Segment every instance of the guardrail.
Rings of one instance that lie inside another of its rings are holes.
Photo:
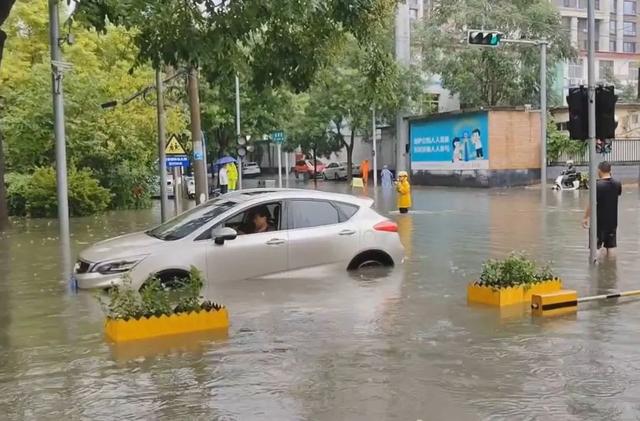
[[[640,164],[640,138],[634,138],[632,139],[613,139],[611,152],[599,155],[604,159],[614,165],[636,165]],[[570,154],[563,153],[555,160],[549,160],[548,166],[564,166],[568,160],[573,160],[574,164],[578,166],[584,165],[588,165],[589,161],[588,156],[589,151],[586,146],[584,151],[580,153]]]

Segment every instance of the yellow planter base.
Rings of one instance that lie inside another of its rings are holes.
[[[219,310],[203,311],[198,312],[175,314],[168,316],[145,318],[138,320],[121,320],[107,319],[105,323],[105,332],[107,337],[115,342],[119,342],[157,337],[162,336],[193,332],[220,329],[225,329],[229,327],[229,322],[228,313],[226,307]]]
[[[530,303],[532,294],[544,294],[558,291],[562,289],[562,282],[559,280],[550,280],[526,286],[521,286],[504,288],[497,290],[491,287],[483,286],[473,283],[469,284],[467,288],[467,298],[469,303],[478,303],[501,307],[525,302]]]

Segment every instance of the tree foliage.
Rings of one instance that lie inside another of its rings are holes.
[[[138,207],[148,204],[150,176],[157,171],[156,117],[154,108],[141,99],[111,110],[101,110],[100,104],[109,100],[125,98],[142,87],[152,83],[154,77],[152,69],[147,66],[139,66],[134,72],[130,72],[139,51],[130,42],[136,32],[111,26],[107,34],[102,35],[92,30],[74,28],[76,44],[64,47],[65,60],[73,64],[73,70],[64,74],[64,85],[68,164],[80,169],[89,168],[96,179],[113,193],[111,205],[115,207]],[[27,174],[42,166],[55,165],[53,114],[50,97],[51,81],[49,59],[47,1],[38,0],[31,2],[18,2],[5,28],[10,35],[4,64],[0,72],[0,96],[4,97],[5,110],[0,119],[6,142],[8,168],[10,172]],[[168,132],[180,132],[187,125],[183,109],[168,108]]]
[[[549,43],[547,63],[549,85],[553,83],[555,63],[574,57],[575,53],[571,47],[567,32],[563,29],[560,16],[552,3],[547,0],[450,0],[437,3],[431,17],[419,28],[418,45],[424,52],[424,67],[427,72],[441,75],[443,86],[452,92],[459,94],[463,105],[471,107],[505,105],[539,104],[539,47],[504,44],[497,48],[470,46],[460,40],[466,39],[466,30],[483,28],[501,31],[509,39],[546,39]],[[550,103],[558,102],[559,98],[553,98],[550,91]]]

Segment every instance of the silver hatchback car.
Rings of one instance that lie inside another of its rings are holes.
[[[397,224],[373,211],[371,199],[309,190],[257,189],[240,191],[218,197],[188,211],[148,231],[130,234],[99,242],[81,252],[74,271],[74,279],[80,289],[104,288],[120,283],[126,275],[130,278],[134,288],[139,288],[151,274],[167,281],[185,276],[193,265],[198,268],[210,282],[257,278],[316,267],[349,270],[370,266],[392,266],[404,262],[404,250],[397,232]]]

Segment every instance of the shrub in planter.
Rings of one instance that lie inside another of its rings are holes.
[[[174,294],[170,293],[157,278],[149,278],[140,292],[133,289],[129,280],[125,279],[121,285],[112,287],[109,291],[107,302],[98,296],[106,315],[105,331],[108,337],[117,342],[122,341],[198,331],[203,330],[227,328],[229,323],[227,309],[220,305],[205,300],[199,295],[204,282],[198,269],[192,268],[189,277],[180,284]]]
[[[531,300],[531,294],[553,292],[561,289],[561,282],[554,274],[549,264],[541,265],[527,257],[527,254],[514,252],[502,260],[489,260],[484,265],[479,281],[473,283],[468,286],[468,301],[502,306]]]

